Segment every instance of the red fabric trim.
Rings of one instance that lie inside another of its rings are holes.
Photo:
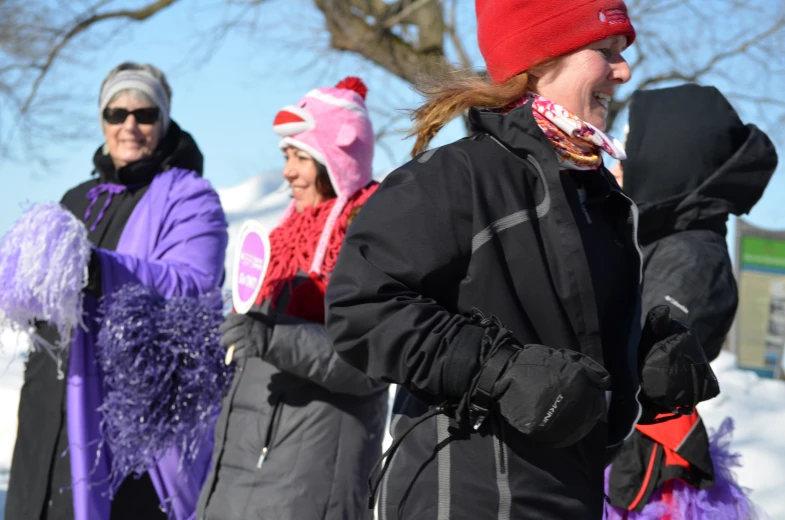
[[[656,444],[652,446],[652,451],[646,473],[638,493],[636,497],[629,506],[628,510],[632,511],[636,508],[643,497],[650,482],[653,471],[656,458],[657,450],[657,446]]]
[[[283,110],[278,112],[274,120],[273,125],[277,125],[290,123],[301,122],[305,122],[305,120],[300,116],[286,110]]]
[[[664,466],[679,466],[689,470],[690,467],[690,463],[676,452],[668,447],[663,445],[664,453]]]
[[[661,423],[648,425],[637,425],[636,428],[643,434],[666,447],[674,451],[678,448],[691,431],[700,418],[697,412],[690,415],[684,415],[678,418]]]

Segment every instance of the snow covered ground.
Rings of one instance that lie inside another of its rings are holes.
[[[717,428],[725,417],[733,417],[736,427],[732,448],[742,454],[742,466],[736,472],[741,485],[750,489],[752,498],[774,520],[785,519],[785,500],[781,497],[785,486],[785,390],[785,382],[762,379],[750,372],[741,371],[735,367],[735,358],[724,351],[713,365],[721,386],[722,394],[717,398],[701,405],[700,409],[708,428]],[[16,432],[18,399],[23,377],[23,353],[26,348],[26,338],[0,331],[0,520],[2,520],[9,472]],[[268,174],[251,178],[237,186],[219,191],[230,225],[230,242],[227,266],[231,264],[235,236],[240,224],[246,219],[255,218],[271,230],[289,200],[288,192],[276,189],[280,186],[280,176]]]
[[[18,399],[23,379],[24,364],[23,356],[27,348],[26,338],[7,331],[0,333],[0,519],[4,518],[5,498],[13,449],[16,435]]]

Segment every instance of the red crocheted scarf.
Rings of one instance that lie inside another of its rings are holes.
[[[300,271],[308,273],[321,235],[330,212],[337,200],[333,198],[313,207],[307,208],[301,213],[295,212],[270,233],[271,259],[261,291],[256,301],[257,305],[269,299],[272,308],[283,290]],[[378,183],[373,182],[356,193],[349,199],[335,225],[329,240],[320,275],[309,273],[320,289],[322,300],[324,290],[334,267],[348,227],[359,209],[378,187]],[[302,306],[304,302],[297,302],[293,299],[289,306]],[[323,309],[323,302],[308,302],[316,305]],[[312,294],[309,299],[319,296]]]

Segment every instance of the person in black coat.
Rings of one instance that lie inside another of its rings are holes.
[[[642,298],[644,311],[659,305],[668,305],[672,316],[693,329],[710,361],[718,356],[734,319],[738,303],[738,292],[726,241],[726,224],[730,214],[741,215],[749,212],[762,195],[777,165],[777,155],[771,140],[753,124],[744,124],[722,93],[714,87],[688,84],[677,87],[634,92],[630,108],[629,132],[626,144],[627,157],[611,170],[625,191],[639,206],[639,239],[643,253],[643,275]],[[654,494],[678,479],[697,489],[709,489],[715,484],[715,472],[709,452],[709,438],[699,415],[695,414],[657,425],[639,426],[614,462],[609,479],[610,504],[621,509],[640,511],[651,501],[659,500]]]
[[[630,70],[621,53],[635,38],[623,1],[526,2],[477,0],[479,43],[492,81],[454,77],[438,80],[427,92],[427,102],[415,112],[417,141],[414,159],[388,176],[350,228],[327,290],[327,329],[340,356],[373,378],[399,384],[390,427],[395,439],[380,475],[374,475],[371,499],[380,488],[379,518],[412,520],[500,518],[597,520],[602,515],[606,448],[616,449],[631,432],[642,413],[640,400],[650,409],[672,410],[716,394],[707,363],[696,360],[698,378],[667,387],[687,400],[674,404],[672,397],[652,394],[638,362],[675,350],[695,350],[694,337],[660,310],[649,316],[645,332],[640,329],[640,257],[636,240],[637,210],[602,165],[601,150],[622,158],[621,144],[603,133],[608,103],[616,87],[630,79]],[[423,151],[439,127],[467,110],[472,136],[439,148]]]

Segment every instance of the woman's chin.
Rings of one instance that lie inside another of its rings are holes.
[[[589,118],[585,120],[600,130],[605,131],[608,112],[606,108],[601,107],[593,110]]]
[[[590,118],[587,122],[588,122],[598,129],[604,132],[606,129],[606,119],[603,115],[603,117],[594,117]]]
[[[135,151],[128,153],[118,153],[113,159],[116,165],[127,165],[145,158],[151,154],[140,151]]]

